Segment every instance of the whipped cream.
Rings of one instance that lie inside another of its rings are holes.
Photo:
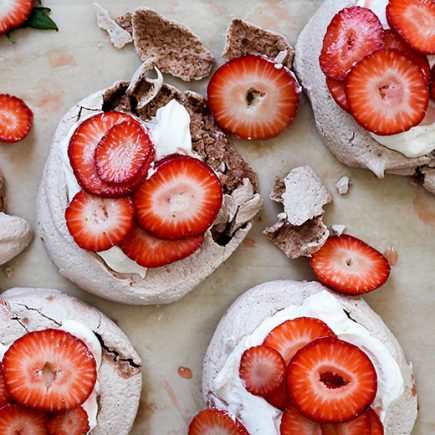
[[[70,334],[83,341],[93,355],[96,362],[97,374],[100,368],[102,360],[102,348],[97,338],[91,329],[79,322],[72,320],[63,320],[62,325],[58,328],[60,329],[70,333]],[[88,433],[90,433],[97,425],[98,406],[97,397],[100,392],[100,387],[98,379],[91,394],[85,402],[81,405],[88,415],[88,420],[90,429]],[[3,359],[4,355],[13,343],[5,345],[0,343],[0,361]]]
[[[156,161],[168,155],[176,153],[197,157],[192,150],[192,144],[190,132],[190,116],[186,109],[174,99],[158,110],[157,109],[156,117],[146,122],[139,120],[149,133],[156,151]],[[115,246],[108,250],[96,253],[104,262],[109,268],[118,273],[125,273],[138,274],[144,279],[148,270],[126,256],[119,247]],[[66,180],[66,186],[68,199],[70,202],[73,198],[81,189],[70,163],[68,152],[69,143],[72,136],[80,124],[91,117],[103,112],[95,112],[83,118],[73,125],[64,139],[59,145],[59,151],[61,156],[62,164]],[[148,177],[153,173],[153,168],[151,168]]]
[[[375,337],[363,326],[350,319],[337,298],[325,290],[306,298],[301,306],[292,305],[267,318],[249,335],[245,335],[229,356],[224,366],[215,379],[212,387],[217,406],[228,411],[242,422],[250,434],[273,435],[280,435],[279,427],[282,415],[282,411],[274,407],[261,397],[250,394],[246,389],[239,375],[240,360],[244,351],[253,346],[261,345],[271,330],[285,321],[304,316],[317,318],[325,322],[340,339],[354,344],[361,348],[370,358],[376,370],[378,381],[377,393],[372,405],[375,409],[380,411],[380,419],[384,421],[386,409],[401,396],[404,390],[404,381],[399,367],[394,358],[384,344]],[[229,338],[230,343],[234,338]]]
[[[434,103],[431,101],[425,118],[421,124],[412,128],[405,132],[393,135],[384,136],[380,136],[370,132],[369,133],[372,138],[382,145],[388,148],[399,152],[410,158],[420,157],[428,154],[435,149],[435,117],[433,114],[435,111]],[[386,10],[389,0],[359,0],[357,6],[365,7],[373,11],[379,18],[384,28],[390,28],[386,16]],[[431,67],[435,61],[435,56],[427,56]]]

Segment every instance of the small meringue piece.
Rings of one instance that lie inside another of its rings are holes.
[[[343,176],[343,177],[339,179],[336,183],[336,188],[339,195],[345,195],[349,192],[350,178],[347,176]]]

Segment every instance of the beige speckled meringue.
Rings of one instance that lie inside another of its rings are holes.
[[[423,186],[435,194],[434,182],[423,179],[426,175],[424,169],[435,165],[435,156],[431,154],[416,158],[410,158],[396,151],[389,149],[375,141],[364,128],[357,124],[355,120],[335,103],[328,90],[325,81],[325,77],[319,66],[319,57],[327,27],[335,14],[344,8],[358,4],[358,0],[325,0],[300,34],[297,41],[294,67],[297,75],[311,102],[313,109],[318,130],[327,145],[338,160],[349,166],[366,168],[372,171],[378,178],[383,178],[385,173],[422,178]],[[433,178],[432,171],[426,176]]]
[[[101,366],[98,373],[98,378],[100,385],[100,393],[98,399],[99,410],[97,417],[97,427],[91,431],[91,435],[127,435],[133,424],[138,409],[142,383],[141,370],[141,361],[125,334],[111,320],[98,310],[75,298],[56,290],[32,288],[14,288],[4,292],[0,297],[0,343],[4,345],[9,344],[30,331],[52,328],[59,328],[64,320],[74,320],[84,325],[93,331],[101,344],[103,356]]]
[[[319,283],[315,282],[274,281],[261,284],[247,291],[238,298],[228,309],[218,325],[206,353],[203,368],[203,394],[206,404],[211,407],[220,406],[213,387],[215,378],[221,370],[229,356],[243,338],[254,331],[266,318],[291,305],[302,305],[305,299],[312,295],[328,289]],[[352,320],[362,325],[386,346],[401,370],[404,381],[404,393],[387,408],[384,423],[385,435],[410,435],[417,416],[417,400],[412,366],[406,359],[399,343],[379,316],[369,306],[362,298],[341,296],[331,292],[339,301],[345,311]]]

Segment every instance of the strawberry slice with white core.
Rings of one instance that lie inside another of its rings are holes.
[[[132,200],[128,198],[102,198],[94,196],[83,191],[79,191],[75,196],[67,208],[65,213],[66,223],[69,231],[75,242],[83,249],[95,252],[104,251],[111,248],[121,242],[134,225],[134,208]]]
[[[356,295],[363,294],[375,290],[385,283],[389,276],[390,272],[390,267],[386,258],[379,252],[362,241],[350,235],[330,236],[323,247],[311,256],[310,262],[314,272],[322,283],[331,288],[342,293]]]
[[[20,98],[6,94],[0,94],[0,142],[11,143],[15,143],[24,139],[29,133],[31,129],[33,120],[33,114],[29,107]]]
[[[386,11],[388,23],[413,49],[425,54],[435,54],[435,2],[432,0],[389,0]]]
[[[417,52],[410,47],[398,34],[393,31],[389,29],[384,29],[384,37],[385,49],[394,49],[398,50],[407,56],[415,62],[420,68],[427,81],[431,80],[430,79],[430,66],[427,57]]]
[[[219,126],[241,138],[250,139],[266,139],[276,136],[292,123],[297,113],[300,95],[300,88],[295,78],[287,68],[277,65],[272,61],[259,56],[250,55],[233,59],[222,66],[215,72],[208,85],[208,100],[210,109]]]
[[[148,170],[151,162],[150,154],[154,155],[154,148],[148,135],[139,122],[132,120],[114,125],[104,136],[99,143],[95,152],[95,162],[98,174],[101,179],[108,183],[127,183],[136,178],[143,169],[144,164],[148,164]]]
[[[245,427],[238,421],[234,419],[227,413],[223,411],[212,408],[203,411],[194,417],[189,427],[188,435],[249,435],[249,434]]]
[[[290,405],[283,413],[281,422],[280,427],[280,435],[323,435],[321,426],[320,424],[309,419],[300,414],[297,409]]]
[[[355,345],[333,338],[321,338],[312,342],[297,352],[288,366],[288,385],[293,404],[304,416],[312,420],[324,423],[339,423],[349,421],[355,418],[365,410],[375,398],[377,389],[377,377],[375,369],[369,357]]]
[[[48,420],[47,427],[49,435],[84,435],[89,432],[90,428],[88,420],[88,416],[85,410],[81,407],[77,407],[77,408],[55,415]]]
[[[155,268],[170,264],[183,259],[191,255],[200,248],[204,240],[204,234],[190,238],[179,240],[167,240],[158,238],[138,226],[134,226],[132,230],[127,235],[119,245],[119,246],[128,257],[140,265],[147,268]]]
[[[351,113],[357,122],[367,130],[380,135],[392,135],[406,131],[421,123],[428,107],[429,99],[428,84],[419,66],[408,57],[396,50],[380,50],[364,58],[361,62],[354,66],[346,78],[346,94]]]
[[[1,363],[0,364],[0,408],[10,402],[10,397],[8,391],[7,391],[3,373],[3,367]]]
[[[384,435],[384,428],[382,423],[377,413],[371,408],[367,411],[368,418],[369,416],[370,428],[370,435]]]
[[[67,332],[56,329],[47,329],[40,331],[30,332],[15,341],[6,352],[3,359],[4,374],[7,388],[13,400],[20,404],[34,408],[51,412],[57,412],[76,408],[86,401],[94,388],[97,376],[96,363],[93,355],[84,342]]]
[[[342,10],[335,15],[328,27],[323,41],[323,45],[319,60],[322,71],[329,78],[337,80],[344,80],[347,74],[354,64],[360,61],[366,56],[376,50],[380,49],[384,46],[382,25],[378,17],[369,9],[357,6],[352,6]]]
[[[267,336],[263,344],[272,348],[278,351],[284,359],[287,365],[298,350],[314,340],[323,337],[336,337],[333,331],[320,319],[307,317],[301,317],[286,321],[274,328]]]
[[[143,182],[135,194],[134,200],[139,224],[146,230],[159,238],[168,239],[179,239],[190,238],[204,233],[214,221],[222,205],[222,187],[219,179],[210,167],[198,159],[179,155],[171,158],[156,166],[156,172],[148,179]]]
[[[0,435],[48,435],[46,424],[47,418],[44,412],[14,404],[10,404],[0,408]]]
[[[83,189],[97,196],[110,197],[116,197],[128,195],[135,190],[146,174],[140,171],[137,178],[132,179],[130,182],[121,184],[107,183],[99,177],[95,161],[95,151],[99,143],[107,132],[115,125],[122,122],[134,120],[131,116],[120,112],[104,112],[91,117],[82,122],[75,131],[70,140],[68,151],[70,162],[78,182]]]
[[[0,15],[0,36],[1,36],[7,33],[11,30],[20,27],[29,17],[33,8],[34,4],[34,0],[6,0],[1,2]]]
[[[327,78],[326,83],[329,91],[331,95],[335,101],[341,108],[347,112],[349,112],[349,107],[347,102],[347,98],[345,90],[345,82]]]
[[[242,355],[240,363],[239,372],[240,377],[244,383],[246,390],[252,394],[262,396],[266,395],[277,389],[281,385],[285,378],[286,368],[285,362],[281,355],[275,349],[262,345],[252,347],[246,350]]]
[[[369,416],[367,411],[360,415],[356,418],[348,422],[341,423],[335,424],[326,424],[322,425],[322,435],[374,435],[371,431],[370,421]]]

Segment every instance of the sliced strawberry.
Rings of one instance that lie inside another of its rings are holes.
[[[97,376],[96,363],[93,355],[85,344],[79,339],[64,331],[56,329],[46,329],[46,330],[31,332],[16,340],[6,352],[3,359],[4,374],[7,388],[13,400],[20,404],[47,411],[56,412],[72,409],[82,404],[89,396],[94,388]]]
[[[128,198],[118,198],[114,199],[97,197],[80,190],[75,196],[67,208],[65,214],[66,222],[68,229],[74,240],[81,248],[95,252],[104,251],[120,243],[126,236],[133,226],[134,222],[134,207],[132,201]]]
[[[430,94],[433,101],[435,101],[435,65],[434,65],[431,70],[430,90]]]
[[[339,423],[352,420],[361,413],[371,404],[375,397],[377,389],[377,377],[375,369],[369,357],[355,345],[330,337],[315,340],[297,352],[288,366],[288,385],[293,404],[304,416],[318,422],[327,423]]]
[[[10,402],[10,397],[8,391],[7,391],[3,373],[3,367],[1,363],[0,364],[0,408]]]
[[[223,411],[212,408],[201,412],[194,417],[189,427],[188,435],[249,435],[248,431],[245,428],[239,421],[234,419],[227,413]]]
[[[284,411],[288,407],[290,403],[290,397],[289,393],[286,379],[285,379],[278,388],[267,394],[262,397],[268,402],[268,403],[277,408]]]
[[[245,385],[246,390],[252,394],[262,396],[271,393],[279,387],[285,379],[286,367],[285,361],[279,353],[275,349],[262,345],[249,348],[243,354],[240,361],[239,374]]]
[[[0,409],[0,435],[48,435],[46,428],[46,423],[47,419],[45,414],[37,410],[28,408],[14,404],[8,404]]]
[[[345,90],[345,85],[344,81],[340,81],[332,79],[327,78],[326,83],[329,91],[331,95],[335,101],[341,108],[347,112],[349,112],[349,107],[347,102],[347,98]]]
[[[155,268],[170,264],[183,259],[191,255],[201,247],[205,235],[201,235],[186,239],[180,240],[170,240],[160,239],[147,232],[138,226],[134,226],[133,228],[119,245],[119,246],[128,257],[142,266],[148,268]]]
[[[103,137],[96,148],[95,155],[95,163],[99,177],[104,181],[110,183],[127,183],[135,179],[143,169],[144,164],[148,164],[148,170],[151,162],[150,154],[154,155],[154,148],[147,133],[138,121],[132,120],[114,125]]]
[[[378,50],[365,58],[353,68],[346,78],[346,93],[350,110],[356,121],[366,129],[380,135],[392,135],[406,131],[421,123],[425,115],[429,101],[429,94],[427,82],[419,66],[406,56],[396,50]]]
[[[368,418],[369,416],[370,428],[370,435],[384,435],[384,428],[382,423],[377,413],[371,408],[367,411]]]
[[[322,321],[316,318],[305,317],[301,317],[286,321],[274,328],[267,336],[263,344],[273,348],[279,352],[284,359],[287,365],[298,350],[317,338],[326,337],[336,337],[333,331]]]
[[[341,423],[335,424],[326,424],[322,425],[322,435],[372,435],[369,416],[367,412],[364,412],[356,418],[348,422]]]
[[[384,44],[383,39],[383,30],[382,25],[378,17],[370,10],[366,8],[356,6],[352,6],[342,10],[335,15],[328,27],[323,41],[323,45],[319,60],[322,71],[329,78],[337,80],[344,80],[347,74],[354,64],[360,61],[366,56],[376,50],[383,48]]]
[[[160,238],[167,239],[179,239],[188,238],[202,234],[208,229],[215,219],[222,205],[222,187],[219,179],[210,167],[198,159],[181,155],[167,160],[163,163],[156,166],[156,172],[148,179],[143,182],[135,194],[135,203],[138,222],[146,230]]]
[[[122,122],[134,120],[131,116],[120,112],[107,112],[98,114],[87,119],[80,124],[72,136],[70,140],[68,151],[70,162],[77,180],[83,189],[97,196],[110,197],[116,197],[128,195],[137,189],[138,185],[147,174],[140,170],[138,176],[127,183],[119,184],[107,183],[98,176],[95,160],[95,151],[99,143],[106,133],[115,125]]]
[[[15,143],[24,139],[29,133],[31,129],[33,120],[33,114],[29,107],[20,98],[6,94],[0,94],[0,142]]]
[[[435,54],[435,2],[432,0],[389,0],[386,11],[389,25],[414,49],[424,54]]]
[[[320,250],[313,254],[310,260],[311,265],[316,275],[322,283],[335,290],[343,293],[355,295],[362,294],[375,290],[385,283],[389,276],[390,272],[390,267],[386,258],[379,252],[362,241],[350,235],[342,235],[340,236],[332,236],[328,238],[325,244]]]
[[[85,435],[89,432],[90,428],[88,420],[88,416],[85,410],[81,407],[77,407],[77,408],[55,415],[48,420],[47,427],[49,435]]]
[[[34,0],[9,0],[6,2],[2,2],[2,7],[0,10],[0,36],[1,36],[7,33],[11,30],[20,27],[29,17],[33,8],[34,4]]]
[[[321,425],[318,423],[308,419],[299,413],[293,406],[289,406],[283,414],[280,426],[280,435],[323,435],[322,432]]]
[[[258,56],[249,55],[231,60],[218,69],[210,80],[208,87],[208,98],[210,109],[218,124],[224,129],[241,138],[250,139],[266,139],[277,135],[293,122],[298,110],[300,94],[300,88],[296,80],[290,71],[284,67],[278,68],[274,62],[265,58]]]

